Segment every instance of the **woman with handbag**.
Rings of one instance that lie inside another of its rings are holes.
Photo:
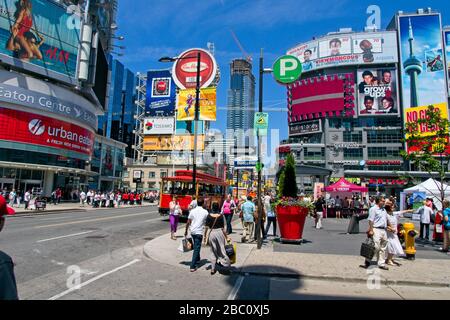
[[[211,275],[213,275],[217,272],[216,269],[217,265],[219,264],[224,267],[228,267],[231,265],[230,260],[226,252],[225,246],[226,242],[231,241],[225,230],[225,220],[224,216],[220,212],[220,205],[215,201],[212,205],[212,211],[206,219],[205,242],[210,245],[212,253],[211,258]]]
[[[170,212],[169,214],[169,218],[171,230],[171,239],[174,240],[178,240],[175,236],[176,231],[177,233],[177,229],[179,218],[179,216],[181,212],[181,208],[178,201],[176,196],[174,196],[172,201],[170,202],[169,207]]]
[[[226,200],[224,201],[221,212],[224,216],[226,220],[227,228],[227,234],[231,234],[232,232],[232,226],[231,224],[233,216],[233,213],[236,206],[230,195],[228,195]]]

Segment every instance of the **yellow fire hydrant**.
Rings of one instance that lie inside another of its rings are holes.
[[[416,251],[415,246],[415,238],[418,234],[413,223],[408,222],[403,224],[403,228],[400,232],[400,234],[405,240],[405,250],[406,258],[412,260],[416,259],[415,258]]]

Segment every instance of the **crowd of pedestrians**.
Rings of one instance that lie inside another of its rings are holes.
[[[123,205],[142,205],[144,200],[147,200],[153,202],[160,196],[156,193],[152,192],[145,193],[139,192],[118,191],[104,192],[90,190],[87,193],[83,191],[79,192],[79,197],[81,206],[85,206],[86,204],[95,208],[115,208],[119,207]]]

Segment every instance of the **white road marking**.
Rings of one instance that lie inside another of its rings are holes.
[[[82,220],[71,222],[62,223],[49,225],[39,226],[34,227],[34,229],[39,229],[53,227],[76,224],[80,224],[88,222],[104,221],[122,218],[127,218],[135,216],[148,215],[150,214],[146,211],[145,213],[131,214],[123,215],[119,216],[107,217],[103,218],[91,219]]]
[[[82,235],[94,232],[94,230],[90,231],[84,232],[72,234],[58,237],[51,238],[37,241],[37,243],[41,243],[50,241],[55,240],[71,237]]]
[[[79,290],[83,287],[87,285],[104,277],[128,267],[136,263],[141,261],[140,259],[136,259],[124,265],[107,272],[97,276],[85,282],[80,284],[79,286],[73,287],[63,292],[48,299],[49,300],[56,300],[64,296],[73,292],[74,291]]]
[[[240,276],[236,282],[236,283],[233,288],[227,299],[228,300],[235,300],[238,293],[242,285],[245,278],[242,276]]]

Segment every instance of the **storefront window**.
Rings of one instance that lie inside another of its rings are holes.
[[[102,149],[102,176],[109,176],[109,177],[113,176],[113,150],[112,146],[104,145]]]
[[[122,177],[124,168],[123,169],[124,157],[124,151],[121,149],[115,149],[116,151],[115,170],[115,177]]]
[[[64,167],[80,169],[85,169],[86,164],[85,160],[71,158],[59,155],[46,154],[37,152],[28,151],[24,152],[23,150],[6,149],[0,148],[0,161],[4,161],[11,162],[20,163],[39,164],[44,165]],[[18,178],[18,174],[14,173],[14,177],[10,178]]]
[[[31,179],[32,173],[32,171],[31,170],[21,169],[21,174],[20,176],[22,180],[27,180]]]
[[[91,166],[91,171],[95,172],[100,173],[100,169],[101,151],[102,146],[100,143],[96,142],[95,141],[95,145],[92,157]]]

